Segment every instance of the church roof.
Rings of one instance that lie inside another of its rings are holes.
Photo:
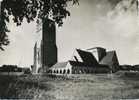
[[[51,69],[56,68],[65,68],[66,67],[68,62],[61,62],[57,63],[50,68],[50,69],[53,68]]]
[[[100,49],[107,50],[105,48],[99,47],[95,47],[87,49],[88,50],[96,49]]]
[[[77,51],[82,59],[84,63],[86,63],[90,65],[98,65],[97,61],[94,56],[93,56],[91,52],[84,51],[79,49],[77,49]]]
[[[75,66],[90,66],[86,63],[74,61],[69,61],[70,65]]]
[[[117,60],[116,52],[114,51],[111,51],[107,52],[105,57],[99,62],[99,64],[108,65],[112,64],[116,61],[117,64],[118,62],[118,58]]]

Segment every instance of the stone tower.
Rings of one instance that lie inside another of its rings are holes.
[[[41,49],[42,53],[41,51],[42,59],[42,66],[44,70],[46,70],[56,63],[57,63],[57,53],[56,38],[56,29],[55,22],[49,19],[46,19],[42,21],[43,25],[42,23],[42,38]]]

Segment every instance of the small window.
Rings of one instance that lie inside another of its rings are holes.
[[[60,70],[60,74],[62,74],[62,70]]]
[[[64,68],[63,74],[67,73],[66,72],[66,70]]]
[[[70,70],[68,68],[67,73],[68,74],[70,74]]]

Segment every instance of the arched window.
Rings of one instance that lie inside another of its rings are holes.
[[[58,74],[58,69],[57,72]]]
[[[66,72],[66,70],[64,68],[63,74],[67,73]]]
[[[60,74],[62,74],[62,70],[60,70]]]
[[[70,74],[70,70],[68,68],[67,73],[68,74]]]
[[[56,73],[55,69],[54,72],[55,73]]]

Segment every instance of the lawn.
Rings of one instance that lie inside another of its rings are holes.
[[[39,100],[88,100],[106,100],[131,99],[135,99],[139,98],[139,73],[137,72],[118,72],[112,75],[110,74],[100,74],[94,75],[96,74],[88,75],[82,75],[70,76],[70,78],[56,77],[52,77],[45,75],[37,75],[17,76],[0,76],[0,97],[3,98],[10,98],[15,99],[19,98]]]

